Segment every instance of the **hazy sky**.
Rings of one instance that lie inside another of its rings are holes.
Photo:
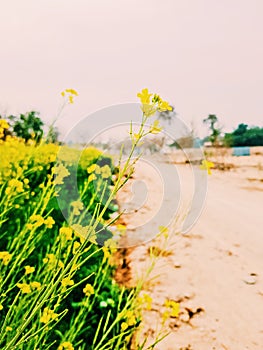
[[[263,67],[263,0],[93,0],[60,0],[2,0],[0,14],[0,111],[6,113],[18,113],[35,109],[41,112],[42,119],[49,121],[54,117],[61,102],[60,92],[66,88],[75,88],[80,95],[75,104],[65,110],[64,117],[59,123],[61,129],[65,131],[73,126],[79,120],[102,107],[127,102],[137,102],[136,94],[143,86],[158,93],[174,105],[181,118],[188,123],[193,119],[197,127],[208,114],[216,114],[226,129],[230,129],[242,121],[251,124],[263,125]]]

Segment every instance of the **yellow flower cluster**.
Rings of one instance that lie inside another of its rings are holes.
[[[52,228],[55,223],[54,219],[50,216],[48,216],[45,220],[41,215],[35,214],[31,216],[30,219],[31,222],[26,224],[26,226],[29,230],[33,230],[31,229],[39,227],[45,224],[46,228]]]
[[[152,298],[149,294],[145,293],[137,299],[139,304],[143,306],[146,310],[151,310],[152,308]]]
[[[133,311],[129,310],[128,310],[125,315],[125,319],[126,319],[125,321],[121,323],[121,330],[124,331],[129,327],[136,325],[137,322],[136,317],[136,316]]]
[[[95,290],[94,292],[94,287],[90,284],[86,284],[85,288],[83,289],[83,293],[88,297],[93,294],[94,294]]]
[[[62,278],[61,284],[63,288],[65,288],[69,286],[73,286],[74,285],[74,281],[68,277],[63,279]]]
[[[56,175],[54,180],[54,184],[57,185],[65,183],[63,182],[64,178],[70,175],[69,171],[67,169],[63,164],[60,164],[58,165],[52,169],[53,174]]]
[[[94,173],[98,175],[101,174],[101,177],[105,179],[110,177],[112,175],[111,168],[107,164],[101,167],[100,166],[96,164],[93,164],[87,168],[88,175],[89,174],[93,174]],[[96,175],[95,177],[94,175],[91,181],[92,181],[96,179]],[[91,178],[92,175],[90,175]]]
[[[70,241],[72,240],[72,236],[73,230],[69,227],[61,227],[59,231],[59,233],[63,240]]]
[[[58,314],[53,311],[55,310],[50,309],[47,307],[45,307],[41,317],[40,318],[40,322],[46,324],[52,320],[55,319],[57,319],[58,315]]]
[[[16,179],[12,179],[8,181],[8,186],[5,191],[5,192],[7,195],[11,193],[13,191],[18,192],[16,193],[20,193],[24,191],[23,184],[23,182]]]
[[[176,318],[179,316],[180,310],[180,304],[172,300],[166,300],[164,303],[164,305],[166,309],[162,315],[162,319],[164,323],[169,317]]]
[[[7,130],[8,130],[9,126],[8,122],[4,119],[0,119],[0,139],[4,137],[4,131]]]
[[[69,342],[66,341],[59,345],[58,350],[74,350],[74,349],[73,345]]]
[[[8,253],[10,252],[5,251],[1,251],[0,254],[0,260],[2,260],[3,265],[8,265],[8,264],[12,257],[12,254]]]
[[[83,203],[79,200],[77,201],[75,201],[71,203],[71,205],[73,208],[73,215],[77,215],[76,216],[80,215],[80,211],[84,209],[84,207]]]
[[[38,292],[41,288],[41,283],[34,281],[29,284],[25,283],[17,283],[16,286],[20,289],[22,294],[28,294],[32,292],[34,290],[38,290]]]
[[[74,103],[74,97],[77,96],[78,96],[78,92],[76,90],[72,89],[65,89],[65,90],[61,92],[61,96],[63,97],[67,97],[69,103],[72,104]]]
[[[32,273],[35,271],[35,267],[32,267],[28,265],[26,266],[25,267],[25,275],[31,274]]]
[[[162,99],[159,95],[150,93],[149,92],[147,88],[145,88],[139,93],[137,95],[141,102],[141,108],[143,112],[146,117],[149,117],[155,114],[157,110],[158,111],[161,112],[166,111],[170,111],[173,109],[172,108],[167,101],[162,100]]]

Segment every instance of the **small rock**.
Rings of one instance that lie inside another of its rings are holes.
[[[251,274],[247,276],[244,280],[245,283],[248,284],[252,285],[256,283],[257,282],[256,278],[256,274],[252,273]]]

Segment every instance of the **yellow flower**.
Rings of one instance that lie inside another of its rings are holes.
[[[160,99],[159,103],[158,104],[158,109],[160,112],[167,111],[171,111],[172,109],[172,108],[167,101],[164,101]]]
[[[88,226],[86,227],[81,226],[83,225],[78,224],[74,224],[71,226],[74,231],[74,233],[78,238],[79,236],[79,238],[82,244],[84,242],[87,236],[88,232]]]
[[[88,297],[93,294],[94,294],[94,289],[92,285],[90,284],[86,284],[85,288],[83,289],[83,293]]]
[[[4,119],[0,119],[0,127],[4,129],[8,129],[9,127],[9,126],[8,122]]]
[[[206,160],[202,160],[202,164],[200,165],[200,169],[203,170],[207,170],[208,175],[211,175],[212,174],[211,169],[212,168],[214,167],[214,163]]]
[[[73,208],[73,215],[80,215],[80,210],[83,210],[84,206],[82,202],[79,200],[77,201],[75,201],[71,203],[71,205]]]
[[[3,265],[8,265],[8,264],[12,257],[12,253],[11,255],[10,253],[6,251],[2,251],[1,253],[0,251],[0,260],[2,260]]]
[[[111,257],[110,251],[108,247],[103,246],[102,250],[104,254],[104,259],[107,259]]]
[[[9,332],[13,330],[13,328],[9,326],[6,327],[6,332]]]
[[[111,175],[111,170],[109,166],[110,165],[106,165],[101,168],[101,172],[102,178],[109,178]]]
[[[46,220],[44,222],[47,228],[52,228],[55,223],[54,219],[50,216],[48,216]]]
[[[74,350],[74,349],[73,345],[69,342],[63,342],[60,346],[59,344],[58,350]]]
[[[0,311],[3,310],[3,306],[4,305],[0,304]]]
[[[64,178],[70,175],[69,171],[67,169],[63,164],[60,164],[58,165],[52,169],[53,174],[56,175],[54,180],[54,184],[57,185],[65,183],[63,182]]]
[[[98,166],[95,164],[93,164],[87,168],[88,175],[89,174],[90,174],[94,172],[97,168]]]
[[[136,323],[136,318],[134,313],[132,312],[134,311],[128,310],[126,314],[126,321],[129,327],[130,326],[134,326]]]
[[[73,249],[72,253],[75,254],[76,254],[76,253],[79,248],[81,244],[79,242],[75,241],[73,245]]]
[[[180,304],[172,300],[166,300],[164,304],[165,307],[169,309],[169,317],[176,317],[176,319],[179,315],[180,309]]]
[[[27,275],[33,273],[35,271],[35,267],[32,267],[28,265],[26,266],[25,267],[25,274]]]
[[[30,221],[32,221],[34,225],[34,226],[39,227],[45,223],[45,222],[44,218],[40,215],[33,215],[30,217]]]
[[[126,322],[122,322],[121,325],[121,330],[124,332],[128,327],[129,326]]]
[[[65,89],[65,90],[61,92],[61,96],[64,97],[67,95],[68,99],[68,101],[71,105],[74,101],[74,96],[78,96],[78,94],[76,90],[72,89]]]
[[[142,103],[141,108],[143,112],[146,117],[149,117],[154,114],[157,110],[161,112],[164,111],[168,110],[172,110],[172,107],[165,101],[163,101],[159,95],[155,94],[151,100],[151,98],[152,94],[148,93],[148,89],[143,89],[142,92],[137,94],[137,95],[140,99],[141,103]]]
[[[54,310],[52,310],[47,307],[46,307],[43,312],[41,317],[40,318],[40,322],[45,324],[52,320],[57,318],[58,316],[59,315],[55,313]]]
[[[159,126],[159,120],[155,120],[153,124],[150,128],[149,132],[153,134],[158,134],[162,129],[163,128]]]
[[[73,95],[78,96],[78,92],[76,90],[72,89],[66,89],[65,91]]]
[[[88,179],[88,183],[89,183],[97,179],[95,174],[90,174],[92,175],[89,175]]]
[[[67,277],[67,278],[62,279],[61,283],[63,288],[64,287],[65,287],[74,285],[74,281]]]
[[[8,185],[11,190],[12,187],[15,191],[16,189],[16,192],[20,193],[23,192],[23,182],[20,181],[16,179],[11,179],[8,183]]]
[[[140,98],[141,103],[144,104],[150,104],[150,99],[152,95],[152,94],[149,93],[147,88],[144,88],[141,92],[137,94],[137,97]]]
[[[31,289],[29,284],[23,283],[17,283],[16,286],[21,290],[22,294],[27,294],[31,293]]]
[[[40,291],[41,287],[41,283],[34,281],[30,283],[30,287],[33,289],[37,289],[36,290]]]
[[[144,294],[143,296],[138,298],[138,300],[147,310],[151,310],[152,306],[152,298],[149,294],[145,293]]]
[[[68,241],[72,240],[72,236],[73,230],[69,227],[61,227],[59,231],[60,235],[61,235]]]

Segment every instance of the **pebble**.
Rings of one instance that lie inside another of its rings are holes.
[[[248,284],[252,285],[256,283],[257,282],[256,278],[256,274],[251,274],[247,276],[244,280],[245,283]]]

